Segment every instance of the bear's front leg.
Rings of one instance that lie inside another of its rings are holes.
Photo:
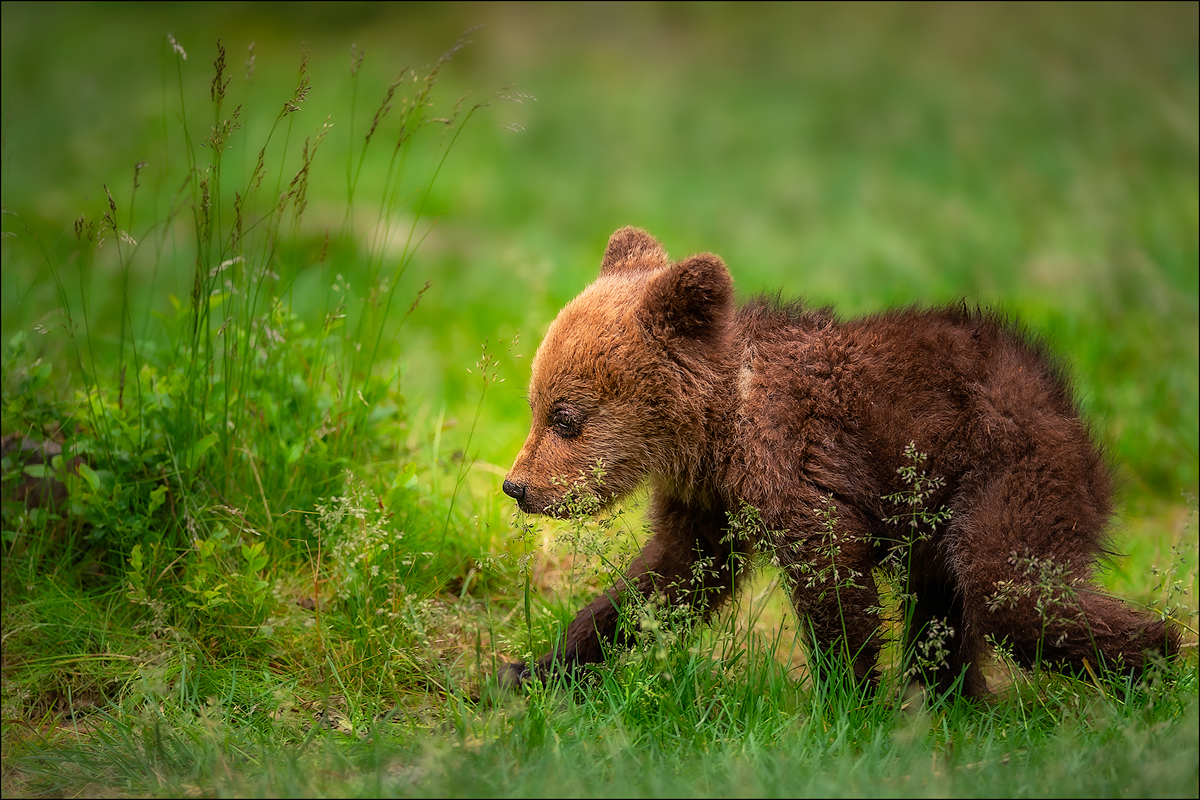
[[[792,601],[803,623],[807,625],[810,657],[827,656],[833,664],[850,667],[857,685],[877,684],[878,677],[875,667],[881,644],[877,611],[879,599],[874,576],[868,571],[854,577],[852,582],[820,587],[803,584],[793,586]]]
[[[501,684],[517,687],[534,676],[545,677],[557,671],[570,673],[581,665],[603,661],[606,644],[627,644],[619,626],[621,608],[645,599],[662,598],[669,605],[686,605],[695,613],[706,615],[723,603],[732,593],[735,579],[747,562],[748,544],[733,540],[728,531],[728,521],[723,507],[695,507],[656,491],[651,508],[652,536],[621,580],[586,606],[568,626],[562,639],[554,651],[529,664],[522,662],[506,664],[497,675]]]
[[[818,495],[797,505],[809,507],[808,511],[789,520],[790,524],[772,543],[776,557],[788,576],[793,604],[802,625],[806,630],[811,659],[825,656],[835,671],[850,669],[858,685],[876,684],[878,677],[875,667],[881,644],[878,589],[872,573],[875,560],[868,527],[856,511],[829,498]]]

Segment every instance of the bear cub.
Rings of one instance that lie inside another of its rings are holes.
[[[567,516],[568,488],[612,503],[649,481],[651,537],[622,580],[579,612],[554,650],[534,663],[506,664],[498,678],[508,685],[602,660],[605,646],[624,643],[620,605],[650,597],[706,615],[727,599],[755,549],[781,565],[810,648],[840,654],[859,682],[874,682],[882,634],[874,569],[901,566],[910,603],[903,652],[911,654],[932,635],[941,638],[947,657],[917,675],[930,689],[974,695],[987,692],[979,661],[993,637],[1027,669],[1037,662],[1076,673],[1089,663],[1140,675],[1152,653],[1171,654],[1179,637],[1166,624],[1106,596],[1088,583],[1112,510],[1110,472],[1080,415],[1063,372],[1043,346],[998,315],[961,305],[927,310],[903,309],[841,322],[827,310],[762,298],[735,306],[731,276],[718,256],[702,253],[674,263],[647,232],[628,226],[611,235],[598,278],[560,312],[535,354],[530,385],[531,431],[502,487],[525,513]],[[920,508],[908,506],[914,473],[924,478]]]

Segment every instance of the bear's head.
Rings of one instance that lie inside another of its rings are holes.
[[[676,479],[697,467],[713,397],[724,375],[733,317],[733,285],[729,274],[719,257],[702,253],[672,264],[662,246],[645,231],[628,226],[611,235],[598,278],[562,310],[551,325],[533,360],[529,399],[532,415],[531,431],[502,487],[524,512],[567,517],[581,508],[570,499],[599,498],[581,507],[592,512],[632,492],[650,475]]]

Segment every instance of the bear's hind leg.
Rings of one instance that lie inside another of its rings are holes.
[[[907,593],[910,599],[902,603],[900,610],[904,617],[904,668],[925,685],[940,695],[955,689],[965,697],[979,697],[987,694],[987,687],[980,663],[982,643],[968,631],[964,623],[962,594],[946,570],[941,568],[930,544],[915,556],[909,575]]]
[[[964,624],[968,636],[981,640],[987,634],[1010,647],[1017,662],[1028,670],[1043,665],[1075,674],[1086,674],[1085,661],[1094,667],[1119,668],[1136,676],[1145,668],[1147,649],[1168,654],[1178,649],[1178,636],[1161,622],[1099,593],[1090,583],[1091,570],[1100,551],[1100,535],[1108,517],[1107,479],[1085,470],[1071,471],[1031,459],[994,478],[959,506],[949,539],[952,568],[962,591]]]

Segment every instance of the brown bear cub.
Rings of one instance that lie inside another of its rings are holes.
[[[622,581],[581,610],[554,651],[532,664],[507,664],[499,677],[507,685],[602,660],[604,646],[624,639],[618,608],[650,597],[706,615],[729,597],[752,549],[769,555],[782,567],[811,646],[846,657],[859,681],[874,682],[882,634],[874,569],[900,566],[911,602],[905,636],[906,654],[937,635],[949,656],[918,674],[935,691],[987,692],[979,661],[991,639],[1006,644],[1019,664],[1082,671],[1086,662],[1139,675],[1152,653],[1173,653],[1179,638],[1163,621],[1137,612],[1088,585],[1111,512],[1111,476],[1080,415],[1063,372],[1041,345],[995,314],[961,306],[891,311],[843,323],[828,312],[761,298],[736,307],[731,276],[720,258],[706,253],[672,263],[656,239],[629,226],[610,237],[598,278],[558,314],[534,357],[530,390],[532,429],[502,488],[526,513],[566,516],[568,489],[615,502],[650,480],[652,535]]]

